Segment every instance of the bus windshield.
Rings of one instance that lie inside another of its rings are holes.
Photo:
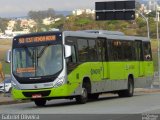
[[[55,45],[46,45],[42,46],[28,47],[26,46],[22,48],[14,48],[13,51],[13,74],[19,77],[35,77],[48,76],[53,75],[59,72],[62,68],[62,46],[61,44],[57,44]]]

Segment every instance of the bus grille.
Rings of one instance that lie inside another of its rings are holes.
[[[49,95],[51,91],[49,90],[47,91],[42,91],[30,92],[22,92],[25,97],[32,97],[32,95],[37,94],[41,94],[43,96],[41,97],[49,96]]]

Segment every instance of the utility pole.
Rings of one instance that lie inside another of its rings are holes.
[[[159,13],[157,9],[157,4],[156,7],[156,21],[157,31],[157,35],[158,49],[158,76],[159,86],[160,88],[160,47],[159,34]]]
[[[150,39],[150,32],[149,25],[148,18],[143,15],[139,10],[137,10],[135,11],[139,13],[137,14],[140,14],[146,22],[147,26],[147,34],[149,41]]]

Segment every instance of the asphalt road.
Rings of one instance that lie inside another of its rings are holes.
[[[145,92],[136,92],[134,96],[129,98],[120,98],[116,95],[114,95],[106,94],[99,97],[101,98],[95,101],[90,101],[86,104],[78,104],[73,100],[63,100],[65,99],[58,100],[54,100],[48,101],[46,106],[44,107],[38,107],[32,102],[7,105],[1,105],[0,108],[0,120],[6,119],[3,116],[18,114],[19,118],[24,120],[23,116],[20,115],[32,114],[36,114],[40,115],[38,119],[35,120],[151,120],[147,118],[150,118],[156,120],[160,120],[160,115],[151,116],[153,115],[151,114],[160,114],[160,92],[147,93]],[[11,118],[11,120],[14,120],[14,118]],[[144,117],[147,119],[142,119]],[[150,116],[147,115],[149,114]]]
[[[160,92],[155,92],[157,93],[136,93],[133,97],[127,98],[119,98],[118,96],[114,95],[102,95],[99,100],[94,101],[90,101],[86,104],[78,104],[74,101],[76,100],[63,100],[65,99],[58,100],[54,100],[48,101],[46,106],[44,107],[37,107],[33,102],[16,104],[8,105],[1,105],[0,108],[0,113],[29,114],[127,114],[156,113],[160,113]]]

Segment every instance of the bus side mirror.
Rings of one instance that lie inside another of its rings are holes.
[[[67,45],[65,45],[65,58],[67,58],[71,56],[71,46]]]
[[[6,62],[9,63],[11,62],[11,50],[8,50],[6,53]]]

